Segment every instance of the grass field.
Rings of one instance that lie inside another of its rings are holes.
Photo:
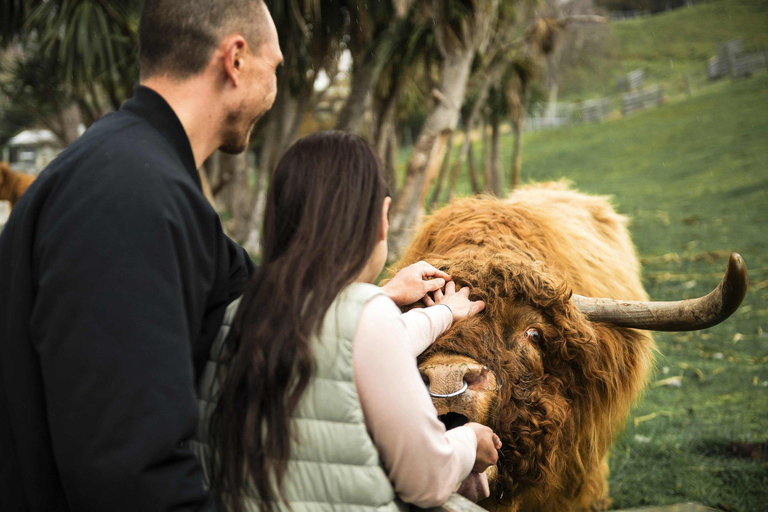
[[[706,82],[706,69],[708,57],[716,55],[718,46],[724,42],[740,37],[744,39],[745,50],[753,50],[768,46],[768,2],[764,0],[710,0],[657,15],[612,23],[608,29],[610,33],[606,40],[606,54],[599,57],[587,59],[579,68],[566,72],[562,86],[563,100],[578,100],[615,94],[615,78],[624,73],[640,68],[646,71],[645,83],[664,83],[668,95],[681,94],[684,90],[683,75],[687,75],[694,89]]]
[[[739,251],[748,263],[751,287],[743,306],[730,321],[708,330],[684,334],[660,333],[655,336],[660,350],[654,382],[682,375],[682,387],[651,386],[633,413],[611,459],[611,492],[616,509],[692,501],[725,510],[768,512],[768,462],[765,447],[760,461],[733,455],[731,443],[768,443],[768,186],[768,73],[764,73],[739,82],[723,81],[700,90],[695,97],[614,121],[525,135],[523,181],[541,181],[567,178],[584,192],[612,195],[617,209],[632,219],[631,232],[644,263],[644,283],[652,298],[665,301],[707,294],[720,280],[730,251]],[[511,162],[512,138],[503,139],[503,163]],[[462,182],[461,194],[469,194],[469,184]]]

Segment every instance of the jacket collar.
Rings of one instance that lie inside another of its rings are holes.
[[[139,85],[135,90],[134,96],[123,104],[119,110],[130,112],[144,119],[162,134],[166,138],[172,149],[179,157],[197,185],[201,187],[199,175],[195,165],[194,155],[187,135],[184,128],[173,109],[160,94],[145,86]]]

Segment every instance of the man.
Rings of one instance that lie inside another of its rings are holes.
[[[202,484],[202,468],[184,443],[196,432],[198,412],[194,385],[228,305],[239,293],[255,267],[245,252],[224,235],[219,219],[202,194],[196,169],[218,148],[231,153],[244,151],[256,120],[272,106],[276,92],[276,70],[282,60],[275,26],[262,0],[147,0],[140,25],[141,85],[121,109],[101,119],[62,153],[40,176],[13,211],[0,242],[0,511],[102,511],[213,510],[213,505]]]
[[[203,487],[201,467],[185,444],[196,432],[198,417],[195,387],[227,305],[238,295],[254,268],[246,253],[223,234],[219,219],[201,192],[197,169],[217,148],[231,153],[244,151],[256,120],[271,107],[276,94],[275,71],[282,59],[274,24],[262,0],[147,0],[140,24],[141,87],[119,111],[103,117],[54,161],[22,197],[0,237],[0,511],[113,511],[213,510],[213,503]],[[387,285],[387,292],[397,303],[411,303],[443,285],[448,276],[423,262],[408,268]]]

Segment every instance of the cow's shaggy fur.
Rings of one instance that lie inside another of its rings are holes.
[[[483,299],[487,305],[484,314],[455,324],[419,359],[422,366],[455,358],[479,362],[490,369],[498,383],[495,390],[435,401],[440,413],[455,411],[492,427],[504,442],[495,476],[491,473],[492,497],[481,504],[492,510],[594,510],[608,507],[607,462],[609,446],[625,422],[630,408],[646,382],[655,348],[650,333],[589,322],[570,302],[570,293],[619,299],[646,300],[638,259],[626,229],[626,219],[615,212],[606,198],[581,194],[560,183],[527,186],[518,190],[507,200],[476,198],[456,200],[426,220],[399,266],[423,259],[450,273],[457,283],[471,285],[474,299]],[[537,345],[524,336],[529,327],[539,328],[544,339]]]
[[[0,162],[0,200],[8,200],[13,208],[22,195],[35,179],[34,176],[12,171],[6,162]]]

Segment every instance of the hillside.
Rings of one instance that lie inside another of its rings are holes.
[[[608,29],[609,34],[598,33],[604,40],[605,53],[598,56],[584,55],[578,69],[566,71],[561,80],[562,98],[574,101],[613,94],[617,77],[630,71],[641,68],[646,70],[646,83],[665,83],[668,93],[674,94],[683,90],[683,75],[687,73],[694,88],[706,83],[706,65],[709,58],[717,53],[718,44],[743,36],[746,50],[768,47],[768,3],[764,0],[713,0],[642,18],[612,22]]]
[[[682,387],[651,386],[633,414],[611,460],[611,493],[616,509],[692,501],[725,510],[764,511],[768,498],[767,460],[742,458],[734,443],[767,447],[768,425],[768,201],[768,72],[735,83],[728,79],[702,89],[693,97],[622,119],[525,135],[522,181],[569,179],[584,192],[612,195],[618,210],[631,218],[631,232],[643,262],[645,287],[654,299],[673,300],[704,295],[720,280],[729,251],[742,253],[749,268],[751,288],[740,311],[724,325],[694,333],[658,333],[655,337],[660,349],[654,381],[682,375]],[[502,162],[511,162],[512,139],[508,134],[503,140]],[[460,194],[470,194],[469,183],[461,182]]]

